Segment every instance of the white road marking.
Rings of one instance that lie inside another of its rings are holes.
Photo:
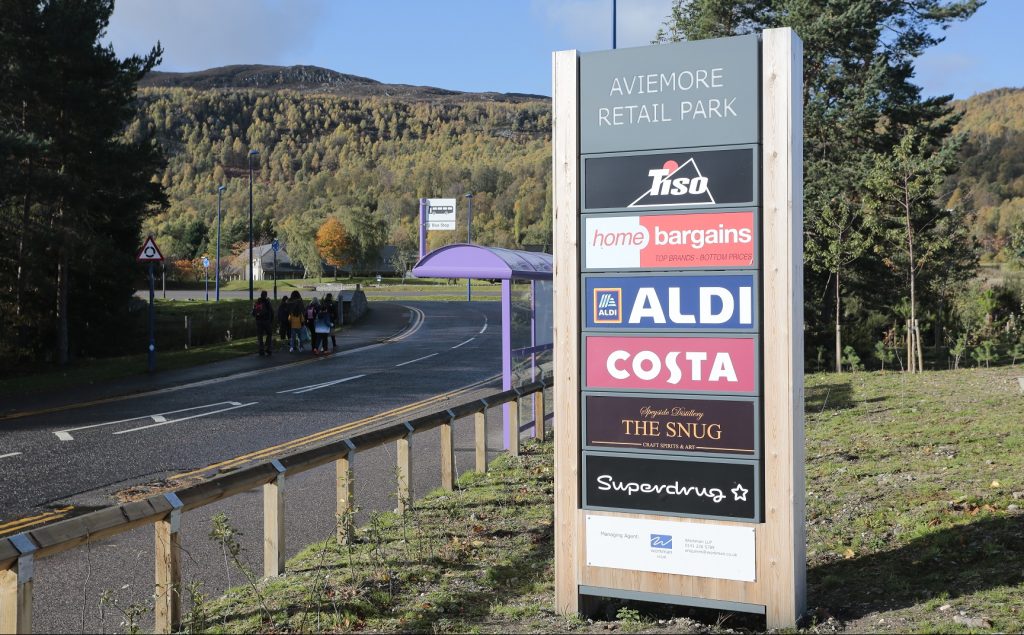
[[[22,454],[21,452],[11,452],[13,453],[9,453],[1,455],[0,454],[0,459],[8,458],[18,456]]]
[[[189,411],[213,407],[228,404],[236,406],[240,405],[239,402],[231,401],[224,401],[205,405],[187,408],[155,414],[136,417],[74,428],[53,432],[62,441],[71,441],[74,437],[69,433],[73,432],[140,420],[145,419],[152,419],[157,422],[166,421],[165,415],[169,415]]]
[[[327,387],[346,382],[364,377],[365,373],[359,375],[325,382],[317,384],[298,387],[277,392],[277,394],[291,393],[296,394],[300,394]]]
[[[488,324],[487,318],[485,316],[485,321],[483,326],[479,332],[479,334],[482,334],[487,330]]]
[[[429,355],[428,355],[401,363],[398,364],[394,367],[401,367],[415,362],[424,360],[432,357],[438,355],[438,353],[434,353]]]
[[[467,340],[461,343],[451,347],[452,349],[456,349],[476,339],[474,338],[476,337],[472,337]]]
[[[155,423],[148,425],[112,433],[114,435],[118,435],[158,427],[172,423],[176,423],[198,418],[205,417],[224,412],[257,404],[259,402],[252,402],[244,404],[233,402],[225,402],[228,403],[235,403],[236,405],[209,412],[207,412],[177,419],[167,420],[161,423]]]

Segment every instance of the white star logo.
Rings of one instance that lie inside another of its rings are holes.
[[[747,501],[746,497],[749,490],[745,489],[740,483],[736,487],[731,490],[734,496],[734,501]]]

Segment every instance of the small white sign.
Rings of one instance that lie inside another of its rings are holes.
[[[456,229],[456,199],[452,198],[445,198],[441,199],[428,199],[427,216],[426,228],[429,230],[441,230],[448,231]]]
[[[586,515],[586,543],[587,565],[592,566],[744,581],[755,581],[755,533],[753,528],[721,525],[699,524],[683,521],[659,521],[595,515]]]

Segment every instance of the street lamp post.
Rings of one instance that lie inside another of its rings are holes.
[[[472,236],[471,232],[472,218],[472,206],[473,194],[468,192],[465,196],[468,202],[467,225],[467,244],[472,244]],[[467,278],[467,302],[471,302],[471,278]]]
[[[251,303],[254,299],[253,282],[253,251],[254,247],[253,222],[253,185],[252,158],[260,153],[256,149],[251,149],[248,153],[249,187],[249,266],[249,299]]]
[[[220,268],[220,254],[221,232],[221,213],[222,193],[227,188],[223,185],[219,185],[218,190],[217,227],[216,265],[215,272],[215,299],[218,303],[220,298],[219,290]]]

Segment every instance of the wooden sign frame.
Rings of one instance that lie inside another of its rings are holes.
[[[762,165],[762,278],[763,406],[764,522],[755,526],[756,579],[752,582],[587,566],[585,516],[593,513],[626,519],[667,519],[656,515],[584,511],[581,507],[581,400],[580,209],[579,56],[575,50],[553,53],[554,314],[560,316],[555,325],[554,367],[555,379],[555,488],[555,602],[559,614],[576,614],[587,596],[617,597],[766,614],[767,629],[794,627],[804,610],[806,566],[803,388],[802,119],[802,42],[790,28],[765,30],[761,35]],[[669,518],[687,523],[751,527],[749,523]]]

